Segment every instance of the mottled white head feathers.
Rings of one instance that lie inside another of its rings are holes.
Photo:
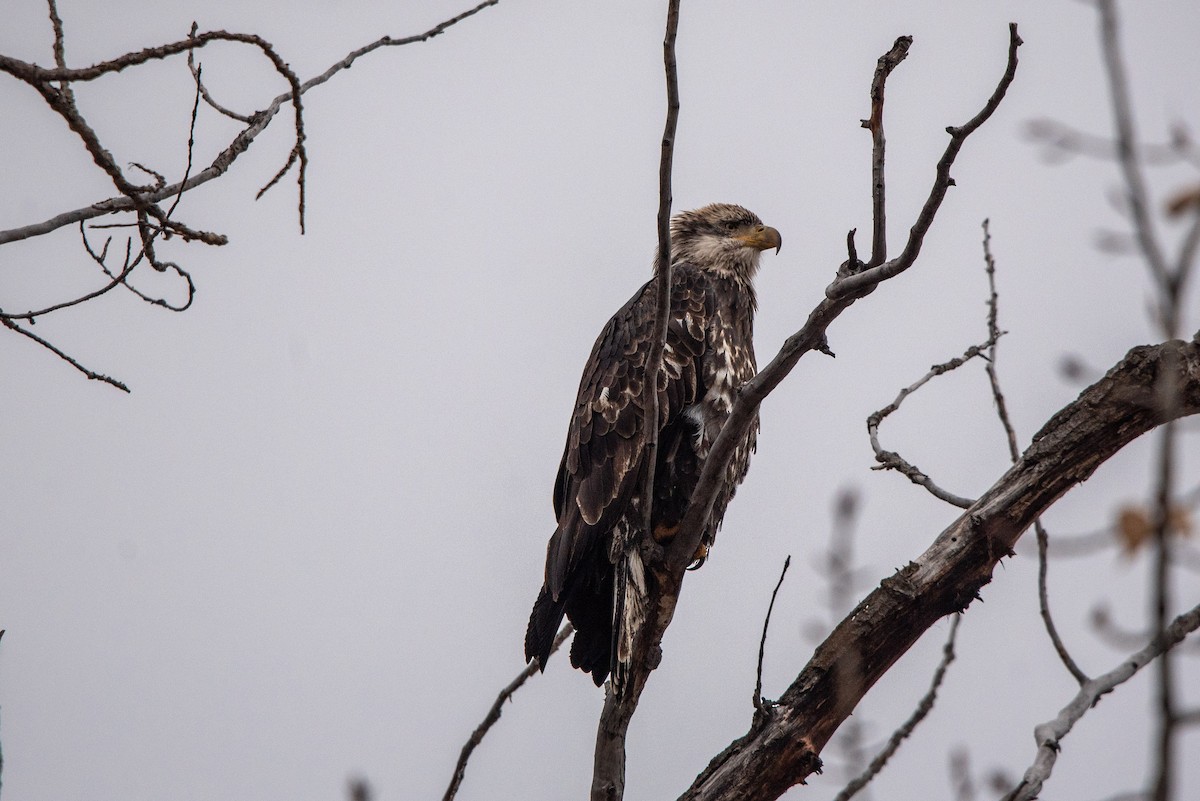
[[[757,271],[761,252],[768,248],[780,249],[781,237],[777,230],[762,223],[758,216],[741,206],[730,204],[713,204],[695,210],[682,212],[673,217],[671,223],[671,239],[672,263],[687,263],[716,274],[748,282]]]

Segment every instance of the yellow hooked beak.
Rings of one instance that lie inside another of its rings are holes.
[[[757,225],[746,233],[734,237],[748,246],[761,251],[774,247],[777,254],[781,247],[782,240],[779,231],[771,226]]]

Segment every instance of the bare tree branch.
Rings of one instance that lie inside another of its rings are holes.
[[[253,123],[253,115],[245,115],[234,111],[217,102],[212,96],[201,80],[200,67],[195,60],[193,51],[189,50],[187,54],[187,64],[194,78],[201,96],[209,106],[222,115],[248,125]],[[198,31],[197,23],[193,22],[190,35],[194,37]],[[179,185],[184,184],[186,180]]]
[[[1018,48],[1021,43],[1015,24],[1010,26],[1008,61],[1003,77],[982,110],[963,127],[950,127],[951,141],[939,162],[933,188],[910,233],[909,242],[900,256],[879,266],[862,271],[844,270],[826,290],[826,296],[810,314],[804,326],[787,340],[775,358],[743,387],[729,417],[706,459],[701,477],[692,495],[688,511],[668,552],[669,567],[674,570],[686,564],[699,544],[704,524],[710,514],[720,480],[737,443],[751,424],[760,403],[790,372],[806,352],[826,346],[826,330],[843,311],[882,282],[909,268],[915,260],[923,240],[952,181],[949,172],[966,138],[983,124],[997,108],[1015,75]]]
[[[950,126],[946,129],[952,138],[938,164],[934,184],[910,232],[905,248],[899,256],[884,263],[834,282],[826,290],[827,299],[834,300],[844,299],[864,290],[869,290],[882,281],[895,276],[907,269],[915,262],[924,240],[949,187],[954,185],[950,170],[966,138],[986,122],[999,106],[1014,78],[1018,61],[1017,52],[1022,42],[1017,32],[1017,25],[1013,22],[1010,27],[1010,40],[1006,70],[992,95],[978,114],[961,127]]]
[[[502,713],[504,703],[509,700],[524,683],[539,671],[537,662],[531,662],[507,685],[501,690],[484,719],[474,731],[462,748],[449,785],[443,797],[443,801],[452,801],[461,785],[464,778],[467,763],[474,750],[481,742],[491,728],[499,719]],[[552,644],[549,654],[554,654],[575,630],[569,622],[563,625]]]
[[[910,479],[913,483],[923,487],[937,498],[960,508],[968,508],[974,500],[955,495],[941,488],[926,474],[895,452],[884,450],[879,442],[878,429],[883,419],[897,410],[903,401],[933,378],[954,370],[994,346],[997,333],[986,342],[969,347],[962,356],[932,367],[928,373],[911,385],[901,390],[892,403],[870,415],[866,421],[870,442],[876,459],[880,464],[872,468],[878,470],[896,470]]]
[[[935,671],[929,688],[907,721],[892,734],[884,748],[873,758],[864,772],[853,780],[835,796],[834,801],[848,801],[869,783],[879,773],[905,740],[911,735],[932,709],[936,701],[937,693],[949,666],[955,657],[954,647],[962,614],[955,614],[951,620],[950,630],[943,648],[943,656]]]
[[[41,94],[46,103],[61,116],[82,141],[98,166],[107,173],[120,193],[128,200],[132,209],[154,218],[187,240],[195,239],[213,245],[225,244],[225,238],[216,234],[193,230],[171,219],[148,196],[147,188],[132,184],[100,141],[97,135],[76,108],[72,95],[54,88],[51,83],[88,81],[129,67],[167,58],[216,41],[238,42],[253,46],[260,50],[292,87],[288,94],[295,111],[296,138],[288,163],[299,161],[300,223],[303,231],[303,182],[307,157],[304,147],[304,134],[300,84],[296,76],[268,42],[257,35],[211,31],[198,34],[176,42],[124,54],[114,59],[81,69],[48,69],[0,54],[0,70],[26,83]],[[0,244],[9,241],[0,237]]]
[[[765,653],[765,646],[770,620],[777,595],[790,566],[790,554],[785,559],[779,578],[771,595],[770,601],[763,625],[763,629],[760,641],[757,663],[755,688],[752,698],[753,707],[761,714],[768,714],[769,702],[764,702],[761,694],[762,686],[762,669]]]
[[[1200,340],[1134,348],[1109,373],[1049,420],[1014,466],[937,538],[923,554],[873,590],[830,635],[780,699],[772,717],[737,740],[709,763],[681,798],[691,801],[762,801],[775,798],[820,767],[820,751],[870,687],[937,619],[965,608],[991,578],[992,571],[1034,519],[1133,439],[1175,417],[1200,413]],[[1174,371],[1180,402],[1167,409],[1159,402],[1157,384],[1165,370]]]
[[[869,267],[878,266],[886,260],[887,245],[886,236],[885,170],[885,140],[883,123],[884,91],[887,77],[907,55],[913,41],[911,35],[897,38],[891,50],[879,58],[870,91],[871,105],[870,118],[861,122],[871,133],[873,142],[872,169],[873,225],[872,249]]]
[[[1200,627],[1200,605],[1177,617],[1146,647],[1128,657],[1114,669],[1085,683],[1069,704],[1062,709],[1057,717],[1036,727],[1034,733],[1038,748],[1034,762],[1026,771],[1019,785],[1005,797],[1005,801],[1031,801],[1039,796],[1044,783],[1051,775],[1063,740],[1078,720],[1106,694],[1133,676],[1137,671],[1168,651],[1190,633]]]
[[[660,155],[657,231],[658,247],[655,282],[657,303],[654,320],[654,335],[647,355],[643,389],[644,475],[641,537],[636,541],[622,544],[625,549],[641,548],[643,542],[653,545],[652,512],[660,420],[658,388],[670,314],[672,269],[670,235],[673,153],[680,104],[679,100],[675,46],[678,28],[680,0],[669,0],[663,44],[664,71],[667,93],[667,110]],[[591,801],[621,801],[624,792],[627,731],[650,668],[642,665],[644,654],[635,647],[628,666],[619,660],[610,680],[597,729],[591,791]],[[624,566],[617,564],[618,582],[623,582]],[[637,639],[643,632],[621,634]]]
[[[110,377],[93,371],[85,367],[76,360],[46,340],[19,326],[12,320],[0,315],[0,323],[11,330],[32,340],[55,354],[86,376],[89,380],[97,380],[111,385],[127,393],[131,392],[123,382]]]
[[[270,123],[282,105],[293,98],[294,93],[290,91],[277,96],[264,110],[250,116],[250,122],[216,158],[210,166],[189,179],[142,195],[143,199],[150,203],[156,203],[183,191],[188,191],[223,175],[238,157],[250,147],[256,138]],[[443,33],[446,29],[486,8],[497,4],[500,0],[485,0],[472,8],[433,27],[423,33],[404,37],[386,36],[354,51],[319,75],[301,84],[299,88],[300,95],[312,88],[324,83],[339,72],[350,67],[359,57],[383,47],[398,46],[427,41]],[[119,195],[82,208],[60,214],[45,221],[0,232],[0,246],[9,242],[46,234],[61,227],[115,212],[134,210],[136,203],[126,195]],[[199,37],[192,36],[177,45],[183,45],[176,52],[192,52]],[[0,55],[0,71],[5,63],[25,64]],[[59,76],[55,71],[46,71],[51,79]]]
[[[1089,679],[1071,656],[1059,634],[1049,607],[1048,594],[1048,551],[1049,537],[1040,519],[1034,520],[1034,525],[1038,554],[1038,587],[1039,611],[1045,629],[1055,650],[1063,664],[1080,685],[1086,683]]]
[[[1129,208],[1133,220],[1135,237],[1153,277],[1165,289],[1169,283],[1169,269],[1158,243],[1150,216],[1148,195],[1139,164],[1131,101],[1121,55],[1117,26],[1115,3],[1111,0],[1097,0],[1095,6],[1100,14],[1103,59],[1108,78],[1114,120],[1118,160],[1126,185]]]
[[[995,278],[995,260],[991,251],[991,241],[989,221],[985,219],[982,225],[984,234],[983,245],[985,269],[989,284],[988,317],[988,327],[991,344],[986,361],[986,368],[999,420],[1005,433],[1011,460],[1014,464],[1020,459],[1015,430],[1008,414],[1006,400],[1001,388],[996,367],[996,355],[998,339],[1001,334],[998,324],[998,295]],[[1034,523],[1038,553],[1038,592],[1040,616],[1052,644],[1064,665],[1081,685],[1089,679],[1078,666],[1066,648],[1058,632],[1049,608],[1047,583],[1048,561],[1047,557],[1048,535],[1039,517]]]

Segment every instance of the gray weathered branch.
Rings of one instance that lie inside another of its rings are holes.
[[[776,798],[820,767],[820,751],[876,680],[938,619],[965,608],[990,579],[993,570],[1033,521],[1067,491],[1088,478],[1100,464],[1141,435],[1175,418],[1200,413],[1200,337],[1192,342],[1175,341],[1135,348],[1115,367],[1047,422],[1017,463],[952,524],[921,555],[873,590],[823,643],[779,701],[772,717],[756,726],[713,759],[682,798],[691,801],[763,801]],[[1158,388],[1168,372],[1180,391],[1175,403],[1164,408]]]
[[[1200,627],[1200,604],[1175,619],[1147,646],[1128,657],[1114,669],[1083,684],[1071,701],[1060,712],[1057,717],[1036,727],[1034,733],[1038,748],[1034,762],[1026,771],[1020,783],[1005,797],[1004,801],[1030,801],[1038,797],[1044,783],[1051,775],[1062,741],[1084,714],[1098,703],[1103,696],[1133,676],[1139,670],[1168,651],[1190,633]]]

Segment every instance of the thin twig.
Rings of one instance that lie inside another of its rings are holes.
[[[1142,668],[1168,651],[1190,633],[1200,627],[1200,604],[1177,617],[1143,649],[1129,656],[1112,670],[1085,683],[1070,702],[1062,709],[1057,717],[1036,727],[1034,733],[1038,748],[1035,760],[1025,772],[1021,782],[1005,797],[1004,801],[1030,801],[1038,797],[1045,782],[1051,775],[1063,740],[1077,722],[1106,694],[1130,678]]]
[[[768,714],[769,704],[764,703],[761,695],[762,683],[762,670],[765,652],[765,644],[770,620],[777,595],[781,587],[790,564],[790,553],[785,559],[778,581],[772,593],[768,609],[764,621],[758,654],[756,676],[756,683],[752,701],[756,711],[762,714]]]
[[[1034,119],[1025,126],[1025,134],[1030,140],[1043,144],[1047,149],[1045,153],[1047,159],[1059,162],[1076,155],[1097,159],[1118,160],[1119,154],[1115,142],[1109,137],[1083,132],[1056,120],[1046,119]],[[1180,138],[1164,143],[1137,145],[1137,155],[1141,163],[1154,166],[1173,165],[1184,161],[1200,168],[1200,150],[1190,138]]]
[[[995,89],[980,111],[963,126],[951,126],[946,129],[951,138],[936,168],[936,177],[930,192],[910,231],[905,247],[900,255],[877,266],[840,279],[826,289],[827,298],[834,300],[853,296],[864,291],[868,291],[879,283],[908,269],[915,261],[948,189],[954,185],[950,170],[966,139],[989,119],[1002,101],[1015,76],[1018,60],[1018,49],[1023,43],[1017,31],[1017,25],[1013,22],[1009,27],[1009,47],[1006,69]]]
[[[17,313],[0,312],[0,318],[12,320],[25,319],[31,321],[40,316],[83,303],[105,294],[117,286],[122,284],[142,258],[141,254],[134,260],[130,261],[128,244],[124,266],[118,275],[114,275],[106,266],[104,260],[107,256],[108,246],[111,240],[107,240],[101,254],[96,254],[88,242],[82,223],[80,227],[85,250],[100,266],[107,276],[111,279],[109,283],[98,289],[68,301],[62,301],[40,309]]]
[[[209,106],[222,115],[249,125],[253,123],[253,115],[244,115],[234,111],[217,102],[200,80],[200,66],[196,63],[193,51],[189,50],[187,54],[187,64],[194,77],[202,97]],[[190,35],[194,37],[198,31],[198,24],[193,21]]]
[[[1048,535],[1039,518],[1034,520],[1034,524],[1038,553],[1038,588],[1039,610],[1046,631],[1057,654],[1064,665],[1080,685],[1086,683],[1089,679],[1070,654],[1060,636],[1050,611],[1048,597]]]
[[[880,464],[872,468],[879,470],[896,470],[910,479],[913,483],[923,487],[937,498],[960,508],[972,506],[973,500],[953,494],[941,488],[926,474],[895,452],[884,450],[879,442],[878,429],[883,419],[897,410],[905,399],[935,377],[956,369],[972,359],[981,355],[994,344],[994,339],[990,338],[986,342],[969,347],[962,356],[934,366],[921,379],[901,390],[893,402],[870,415],[866,421],[870,442],[876,459]]]
[[[1009,416],[1005,396],[1001,389],[996,369],[997,347],[1001,332],[998,326],[998,295],[995,278],[995,262],[991,249],[990,221],[986,219],[982,222],[985,269],[989,290],[987,326],[991,342],[985,361],[985,368],[991,388],[999,419],[1005,434],[1011,460],[1015,462],[1019,457],[1020,452],[1014,427]]]
[[[656,305],[653,329],[655,333],[646,358],[643,389],[644,475],[645,481],[641,495],[644,536],[650,537],[659,429],[658,377],[661,369],[670,315],[672,269],[670,223],[672,204],[672,174],[674,146],[680,106],[675,48],[679,16],[679,0],[670,0],[663,44],[664,69],[667,97],[667,111],[661,143],[659,177],[659,201],[657,219],[658,251],[655,264]]]
[[[943,648],[943,656],[935,671],[929,688],[907,721],[892,734],[884,748],[873,758],[865,771],[851,782],[835,797],[833,801],[847,801],[869,783],[882,769],[898,749],[905,739],[907,739],[933,708],[938,691],[950,664],[955,658],[955,642],[962,614],[952,615],[950,630]]]
[[[509,700],[524,683],[540,670],[537,661],[532,661],[507,685],[501,690],[484,719],[476,728],[462,748],[449,785],[443,797],[443,801],[452,801],[463,781],[467,763],[474,750],[501,716],[504,703]],[[554,654],[574,631],[570,622],[563,624],[550,649],[549,654]]]
[[[250,122],[216,158],[210,166],[185,182],[180,182],[143,195],[147,202],[155,203],[170,197],[181,191],[189,191],[224,174],[238,157],[250,147],[260,133],[267,127],[281,107],[293,97],[292,91],[277,96],[266,109],[251,116]],[[0,245],[52,232],[58,228],[115,212],[134,210],[135,202],[126,195],[118,195],[82,208],[60,214],[42,222],[0,231]],[[354,51],[319,75],[300,85],[300,94],[327,81],[340,71],[350,68],[356,59],[381,47],[398,46],[427,41],[443,32],[448,28],[488,7],[496,5],[500,0],[485,0],[467,11],[444,21],[420,34],[397,38],[386,36]],[[196,46],[196,37],[190,37],[192,45],[188,48],[186,39],[177,52],[191,52]],[[0,55],[0,64],[23,63]]]
[[[998,417],[1006,436],[1011,461],[1015,464],[1020,456],[1015,430],[1007,410],[1007,405],[996,368],[997,343],[1001,332],[998,325],[998,296],[995,277],[995,260],[991,250],[991,240],[989,220],[985,219],[982,224],[985,267],[989,287],[988,314],[987,326],[992,343],[989,349],[985,367],[989,380]],[[1049,608],[1047,575],[1048,571],[1048,535],[1039,517],[1034,522],[1038,553],[1038,594],[1040,615],[1052,644],[1064,665],[1081,686],[1089,678],[1078,666],[1061,639]]]
[[[30,339],[51,351],[86,376],[89,380],[97,380],[111,385],[129,394],[131,390],[121,381],[93,371],[85,367],[76,360],[44,339],[19,326],[13,321],[0,315],[0,323],[11,330]]]
[[[1107,74],[1114,121],[1116,145],[1118,160],[1125,181],[1130,212],[1138,245],[1156,282],[1165,289],[1170,282],[1169,269],[1158,243],[1150,215],[1148,194],[1139,163],[1131,100],[1120,49],[1114,0],[1097,0],[1095,5],[1100,16],[1102,54]]]

